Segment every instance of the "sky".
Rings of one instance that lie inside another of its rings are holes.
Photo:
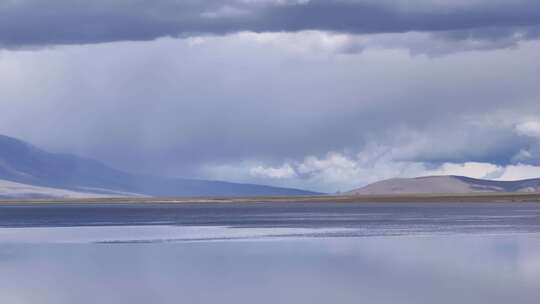
[[[55,1],[9,0],[0,2],[0,134],[17,137],[54,152],[71,153],[100,160],[111,166],[135,173],[267,184],[330,192],[345,191],[385,178],[448,174],[503,180],[540,177],[540,2],[533,0],[224,0],[104,1],[61,0]]]

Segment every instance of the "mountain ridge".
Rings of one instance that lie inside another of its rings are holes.
[[[67,190],[84,193],[107,195],[115,195],[119,193],[130,193],[147,196],[248,196],[271,195],[315,195],[320,193],[299,189],[275,187],[263,185],[180,178],[170,178],[132,174],[112,168],[94,159],[84,158],[70,154],[52,153],[41,149],[31,144],[9,136],[0,135],[0,180],[16,183],[28,186]]]
[[[540,192],[540,178],[506,181],[501,181],[484,179],[480,179],[463,176],[453,175],[440,175],[436,176],[426,176],[411,178],[396,178],[379,181],[360,188],[354,189],[346,193],[350,195],[381,195],[414,194],[451,194],[476,193],[505,192],[512,193],[535,192]]]

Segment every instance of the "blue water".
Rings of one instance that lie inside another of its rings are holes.
[[[328,303],[538,303],[540,293],[540,204],[334,204],[330,203],[296,204],[260,204],[252,205],[132,205],[50,205],[0,206],[0,303]]]

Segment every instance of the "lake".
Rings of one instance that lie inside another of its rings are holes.
[[[407,203],[343,204],[327,203],[186,204],[32,204],[0,206],[0,303],[337,303],[538,303],[540,280],[540,204],[529,203],[433,204]]]

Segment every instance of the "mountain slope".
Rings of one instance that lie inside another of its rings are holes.
[[[113,192],[111,191],[105,194],[87,192],[75,191],[65,189],[28,185],[4,180],[0,180],[0,199],[16,199],[37,198],[41,199],[64,198],[89,198],[112,197],[139,196],[137,194],[121,192]]]
[[[97,161],[66,154],[57,154],[48,152],[14,138],[0,135],[0,180],[41,187],[69,190],[79,192],[106,195],[116,195],[120,192],[126,192],[140,195],[159,196],[247,196],[270,195],[313,195],[318,193],[302,190],[258,185],[187,179],[176,179],[137,175],[124,172],[111,168]]]
[[[515,181],[497,181],[477,179],[461,176],[426,176],[428,177],[408,178],[396,178],[377,182],[358,189],[353,190],[347,193],[353,195],[374,195],[413,194],[458,193],[475,193],[498,192],[540,192],[540,179],[531,179]]]

